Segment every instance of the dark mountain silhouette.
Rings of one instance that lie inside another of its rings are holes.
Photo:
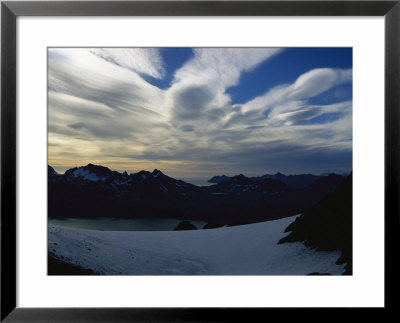
[[[278,172],[278,173],[272,175],[270,174],[266,174],[261,176],[255,177],[251,177],[252,180],[258,181],[266,179],[272,179],[280,181],[285,184],[289,187],[295,189],[299,189],[304,188],[312,184],[316,180],[320,178],[326,176],[319,176],[310,174],[288,175],[283,174]],[[220,176],[214,176],[207,181],[210,183],[214,183],[218,184],[233,178],[223,175]]]
[[[352,174],[350,174],[337,188],[304,213],[286,228],[286,232],[290,231],[289,235],[280,240],[279,243],[302,241],[308,246],[314,247],[320,250],[341,250],[342,254],[337,263],[339,264],[346,263],[346,270],[345,274],[352,275]],[[325,183],[318,183],[313,183],[318,186],[310,188],[311,191],[320,187],[326,187]],[[329,175],[334,182],[337,176]]]
[[[204,225],[202,229],[210,229],[219,228],[225,226],[222,224],[208,223]]]
[[[214,176],[206,182],[213,183],[217,184],[227,180],[231,178],[232,177],[229,177],[225,175],[220,175],[222,176]]]
[[[183,220],[178,225],[174,230],[176,231],[185,230],[197,230],[197,227],[192,224],[191,222]]]
[[[54,169],[54,168],[48,165],[48,173],[49,177],[51,176],[55,176],[59,175]]]
[[[294,189],[279,180],[271,178],[255,179],[249,178],[241,174],[215,185],[199,187],[170,177],[156,169],[152,172],[144,171],[133,174],[121,173],[111,170],[106,167],[89,164],[82,167],[77,167],[67,170],[64,175],[56,174],[49,165],[48,208],[50,217],[57,218],[66,218],[70,217],[81,218],[107,217],[128,218],[172,218],[186,220],[203,220],[213,225],[250,223],[280,218],[300,213],[306,210],[335,188],[342,181],[343,177],[335,175],[320,178],[307,187],[300,189]]]
[[[87,275],[99,275],[99,274],[89,269],[82,268],[82,267],[65,262],[53,257],[49,252],[48,259],[48,275],[63,275],[61,276],[70,275],[80,275],[78,276]]]
[[[278,172],[277,174],[271,175],[267,174],[259,177],[254,178],[260,180],[267,178],[269,178],[279,180],[288,186],[294,189],[299,189],[304,188],[310,185],[316,180],[320,178],[321,176],[314,175],[310,174],[290,175],[285,175]]]
[[[62,176],[55,171],[54,168],[48,165],[48,181],[49,189],[53,187],[54,183],[61,179]]]
[[[321,190],[325,192],[333,192],[338,185],[343,182],[344,178],[342,175],[333,174],[329,174],[328,176],[321,177],[312,182],[310,186],[306,189],[311,192],[316,192]]]
[[[102,180],[106,180],[111,178],[123,176],[119,172],[113,171],[106,167],[90,164],[86,166],[82,167],[77,167],[70,169],[65,172],[65,176],[71,179],[80,179],[92,181]]]
[[[210,186],[202,187],[203,191],[206,191],[215,194],[226,194],[245,195],[258,194],[256,195],[277,194],[292,190],[286,185],[278,180],[268,178],[256,181],[241,174],[240,174],[218,184]]]

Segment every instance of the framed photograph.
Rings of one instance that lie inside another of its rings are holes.
[[[399,22],[400,4],[396,1],[209,1],[35,2],[4,1],[1,7],[2,38],[1,169],[1,320],[14,321],[185,321],[232,321],[271,308],[393,308],[394,302],[389,293],[397,284],[393,255],[398,241],[398,196]]]

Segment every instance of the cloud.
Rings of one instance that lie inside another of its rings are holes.
[[[207,83],[217,84],[219,88],[227,88],[235,85],[239,82],[240,73],[244,71],[249,71],[255,68],[264,61],[281,52],[283,49],[275,48],[196,48],[194,51],[194,57],[175,73],[174,86],[180,83],[209,84]]]
[[[291,84],[285,84],[274,87],[264,94],[249,101],[243,104],[238,104],[234,105],[234,109],[224,118],[224,127],[239,127],[248,126],[251,122],[253,126],[262,125],[273,127],[279,127],[283,125],[292,125],[301,124],[319,116],[329,113],[338,112],[343,113],[348,110],[346,107],[351,109],[351,102],[344,102],[336,104],[326,105],[310,105],[307,100],[335,87],[352,81],[352,69],[345,70],[326,68],[320,68],[311,70],[299,76],[295,82]]]
[[[343,70],[339,69],[323,68],[314,69],[300,76],[296,81],[288,90],[288,98],[295,100],[312,97],[324,92],[333,87],[344,83],[351,82],[352,78],[352,69]]]
[[[326,105],[306,105],[297,107],[294,111],[280,113],[275,116],[275,120],[281,120],[284,124],[289,125],[307,124],[307,122],[316,118],[324,115],[328,117],[334,115],[339,118],[341,116],[351,113],[352,103],[351,101],[347,101],[336,104]],[[329,117],[325,119],[329,121]]]
[[[128,165],[136,168],[124,168],[132,171],[154,168],[186,172],[207,172],[235,170],[249,174],[261,173],[269,171],[296,172],[296,168],[311,171],[327,171],[331,168],[346,168],[351,162],[352,140],[352,101],[344,100],[322,105],[310,104],[310,99],[340,85],[351,82],[352,69],[316,68],[298,76],[293,83],[274,86],[265,93],[246,102],[233,105],[227,89],[240,83],[242,74],[257,68],[261,63],[279,54],[281,49],[255,48],[194,48],[194,56],[176,70],[169,88],[163,90],[144,80],[143,75],[161,78],[166,71],[158,50],[98,49],[49,49],[48,103],[49,107],[49,161],[56,165],[67,165],[68,161],[76,165],[95,162],[119,169]],[[339,162],[335,165],[329,162],[330,158]]]
[[[93,48],[88,50],[95,55],[107,61],[127,69],[159,79],[163,78],[165,74],[164,62],[158,48]]]
[[[317,69],[314,69],[299,76],[293,84],[280,85],[270,90],[266,93],[240,106],[243,113],[256,110],[258,111],[263,110],[271,106],[275,106],[281,113],[286,110],[289,111],[298,108],[298,105],[301,100],[307,99],[318,95],[336,86],[353,81],[352,80],[352,70],[350,69],[345,70],[326,68],[321,68]]]
[[[162,111],[159,109],[163,94],[161,90],[145,81],[137,73],[109,63],[102,59],[90,53],[88,49],[73,48],[67,49],[60,49],[49,49],[48,62],[49,67],[48,72],[48,87],[49,91],[53,91],[74,97],[101,104],[115,110],[122,111],[129,111],[133,109],[146,109],[153,112],[162,114]]]
[[[190,119],[197,118],[201,117],[204,111],[203,110],[213,99],[215,94],[212,90],[207,87],[197,86],[187,86],[189,87],[179,89],[173,92],[173,105],[175,113],[175,118],[182,119]]]
[[[194,57],[175,73],[172,85],[166,94],[170,96],[170,102],[172,113],[172,117],[177,121],[181,118],[185,119],[190,118],[200,118],[206,115],[208,111],[224,108],[228,112],[230,101],[230,96],[225,93],[227,88],[237,85],[243,72],[252,70],[264,61],[280,53],[283,49],[275,48],[196,48],[194,51]]]
[[[85,128],[85,124],[81,122],[76,122],[78,123],[69,124],[68,127],[75,129],[80,129]]]

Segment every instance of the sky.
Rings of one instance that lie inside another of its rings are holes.
[[[214,175],[236,175],[241,173],[250,176],[280,172],[286,174],[348,172],[352,170],[352,48],[48,48],[48,163],[61,173],[70,168],[91,163],[130,173],[158,168],[168,175],[181,179],[208,178]]]

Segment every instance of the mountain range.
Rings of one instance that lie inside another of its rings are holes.
[[[200,187],[168,176],[156,169],[151,172],[145,170],[133,174],[121,173],[102,166],[89,164],[85,166],[72,168],[61,175],[48,165],[48,216],[54,218],[90,218],[103,217],[126,218],[168,218],[198,220],[208,221],[210,226],[224,224],[232,225],[257,222],[285,217],[304,212],[337,187],[344,180],[344,176],[331,173],[327,176],[303,175],[291,175],[287,176],[279,173],[274,175],[266,175],[254,178],[247,177],[242,174],[227,178],[214,185]]]
[[[267,178],[278,180],[282,182],[291,188],[295,189],[299,189],[304,188],[308,186],[318,179],[322,177],[329,176],[330,174],[317,175],[309,174],[289,175],[285,175],[279,172],[275,174],[266,174],[261,176],[255,177],[251,177],[249,178],[255,181],[261,181]],[[206,182],[211,183],[218,184],[233,178],[225,175],[218,176],[217,174]]]

